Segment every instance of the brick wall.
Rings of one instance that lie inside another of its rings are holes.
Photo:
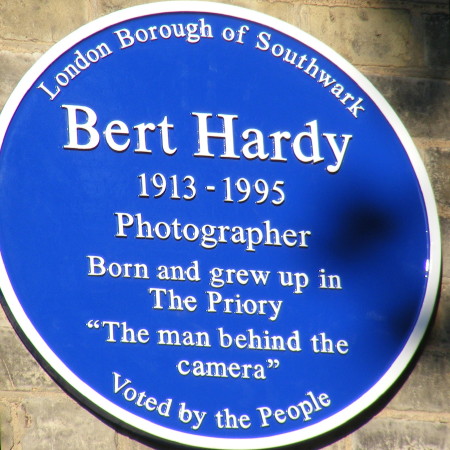
[[[397,393],[381,411],[358,429],[330,445],[334,450],[367,449],[450,449],[450,144],[450,33],[448,1],[354,0],[230,0],[229,3],[261,11],[294,24],[325,42],[345,57],[369,78],[395,109],[411,134],[424,160],[434,188],[440,217],[443,242],[443,275],[439,306],[435,323],[416,366]],[[25,348],[0,309],[0,422],[1,448],[18,450],[57,449],[95,449],[132,450],[149,448],[117,431],[80,406],[60,389],[35,361]],[[25,72],[39,56],[56,42],[81,25],[107,13],[143,2],[127,0],[0,0],[0,108],[4,104],[12,90]]]

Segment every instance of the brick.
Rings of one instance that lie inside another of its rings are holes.
[[[233,0],[226,2],[233,5],[264,13],[268,15],[298,26],[299,6],[294,2],[279,3],[277,2],[256,2],[253,0]]]
[[[431,11],[437,10],[440,11],[448,11],[448,0],[385,0],[381,2],[380,0],[302,0],[302,3],[313,5],[344,6],[348,6],[371,7],[378,8],[381,6],[385,8],[403,8],[412,6],[416,9],[425,9]],[[278,0],[281,1],[293,1],[291,0]]]
[[[29,391],[36,389],[42,389],[48,391],[59,391],[59,389],[51,379],[44,371],[31,355],[20,341],[18,337],[12,329],[0,328],[0,390],[10,391],[21,390]]]
[[[1,306],[0,307],[0,328],[10,328],[11,326],[5,312]],[[3,297],[1,291],[0,293],[0,297],[2,300],[3,302]]]
[[[41,55],[37,53],[26,54],[22,53],[15,53],[8,51],[0,51],[0,109],[2,109],[9,96],[24,74],[38,58]]]
[[[450,403],[450,391],[448,388],[448,382],[450,378],[450,352],[443,348],[442,350],[428,349],[424,351],[409,377],[393,400],[389,403],[388,408],[405,411],[411,411],[415,410],[429,412],[446,412]]]
[[[88,19],[87,0],[81,0],[74,2],[68,2],[64,0],[30,0],[26,1],[8,0],[2,0],[0,3],[0,38],[15,40],[30,40],[52,42],[58,41],[70,32],[76,29],[85,23]]]
[[[450,66],[450,19],[448,14],[428,14],[423,16],[425,24],[425,38],[426,62],[431,66],[446,67]]]
[[[347,450],[346,440],[344,439],[343,439],[325,447],[321,447],[322,449],[323,450]]]
[[[448,148],[431,147],[427,149],[425,155],[425,162],[432,185],[437,204],[441,210],[448,209],[450,212],[450,184],[448,179],[448,175],[450,172],[450,144]]]
[[[151,443],[141,443],[137,441],[133,440],[127,436],[118,433],[117,438],[117,450],[152,450]],[[322,445],[319,447],[323,450],[348,450],[349,447],[347,447],[346,442],[349,438],[345,438],[324,447]],[[170,445],[165,446],[159,445],[155,448],[158,450],[173,450],[174,447]],[[306,446],[308,449],[313,447]]]
[[[450,281],[450,218],[441,218],[441,235],[442,247],[443,259],[442,257],[443,263],[443,268],[442,273],[445,280]]]
[[[450,279],[444,279],[442,282],[441,294],[439,300],[438,308],[434,324],[430,334],[430,345],[445,348],[450,352]]]
[[[67,396],[56,396],[52,397],[45,396],[25,399],[23,403],[22,423],[23,427],[21,441],[23,449],[44,450],[53,449],[100,450],[108,450],[115,449],[115,431],[82,408]]]
[[[119,10],[138,5],[143,4],[159,1],[157,0],[99,0],[98,2],[98,8],[100,15],[108,14]]]
[[[117,446],[117,450],[150,450],[153,448],[150,443],[145,444],[131,438],[118,432],[116,438]],[[162,446],[158,446],[156,450],[170,450],[170,446],[166,447]]]
[[[450,429],[447,423],[435,423],[415,421],[406,421],[386,419],[374,419],[358,431],[353,436],[354,442],[353,449],[388,450],[442,450],[450,447]]]
[[[423,63],[423,51],[410,12],[405,9],[384,9],[333,7],[302,6],[298,26],[327,44],[354,64],[404,67]]]
[[[449,125],[450,109],[450,81],[437,79],[409,78],[397,76],[382,76],[369,74],[368,78],[382,94],[391,105],[405,125],[411,136],[415,137],[445,139],[450,139],[450,129]]]
[[[298,15],[298,6],[293,2],[256,2],[253,0],[230,0],[222,3],[225,3],[258,11],[289,22],[295,21],[295,19]],[[99,11],[101,14],[105,14],[129,7],[141,4],[151,3],[158,0],[147,1],[139,0],[101,0],[99,3]]]
[[[0,402],[0,449],[14,449],[14,440],[13,421],[11,415],[10,405],[4,402]]]

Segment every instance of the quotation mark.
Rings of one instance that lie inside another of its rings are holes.
[[[279,360],[277,359],[268,359],[267,361],[268,365],[268,369],[274,368],[278,368],[280,364]]]
[[[86,325],[88,328],[93,329],[99,329],[100,327],[100,321],[98,320],[90,320]]]

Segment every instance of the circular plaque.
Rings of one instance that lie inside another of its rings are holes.
[[[251,449],[275,447],[317,437],[349,421],[383,395],[404,371],[420,343],[433,310],[440,273],[440,240],[436,208],[426,173],[410,137],[389,105],[363,76],[327,46],[290,25],[258,13],[225,5],[190,2],[170,2],[135,7],[106,16],[77,30],[48,51],[22,79],[4,109],[0,121],[0,281],[6,307],[19,332],[44,366],[84,404],[116,423],[144,435],[197,447]]]

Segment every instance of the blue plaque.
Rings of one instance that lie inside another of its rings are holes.
[[[50,49],[23,78],[5,106],[0,122],[0,280],[7,310],[22,336],[45,367],[84,403],[113,421],[143,435],[196,447],[247,449],[269,448],[315,438],[345,423],[375,402],[400,376],[417,350],[433,310],[440,274],[440,238],[436,209],[428,178],[410,137],[389,105],[361,74],[324,44],[292,26],[259,13],[225,5],[190,2],[170,2],[135,7],[106,16],[79,29]]]

